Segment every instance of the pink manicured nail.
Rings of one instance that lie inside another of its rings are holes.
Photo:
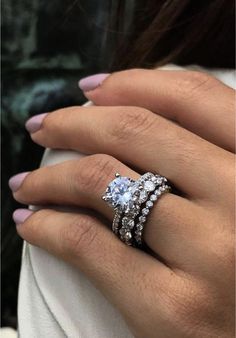
[[[102,84],[102,82],[111,74],[105,73],[101,73],[103,74],[98,74],[87,77],[80,80],[78,85],[81,90],[85,92],[94,90],[95,89]]]
[[[16,225],[20,225],[20,224],[24,223],[24,221],[34,212],[27,209],[17,209],[13,214],[13,219],[16,224]]]
[[[27,121],[25,125],[25,126],[29,133],[33,133],[37,131],[41,128],[42,123],[44,119],[48,113],[44,113],[42,114],[41,114],[34,116]]]
[[[25,173],[21,173],[16,175],[11,178],[10,179],[8,183],[10,188],[13,192],[16,192],[18,190],[25,178],[29,173],[30,172],[23,172]]]

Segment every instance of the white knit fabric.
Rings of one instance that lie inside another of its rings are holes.
[[[23,338],[61,338],[65,337],[76,338],[129,338],[133,337],[126,325],[120,314],[90,282],[80,271],[59,260],[42,250],[25,243],[23,251],[20,281],[18,305],[19,336]],[[46,150],[42,166],[49,165],[84,156],[72,151],[58,151]],[[235,75],[233,71],[225,71],[213,70],[213,74],[231,87],[235,87]],[[171,65],[167,69],[180,68]]]

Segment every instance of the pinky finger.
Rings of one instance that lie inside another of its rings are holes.
[[[159,313],[156,313],[156,320],[162,325],[163,316],[167,316],[162,311],[166,308],[163,303],[164,295],[171,294],[169,288],[171,284],[175,286],[177,276],[167,267],[157,260],[143,252],[127,246],[123,243],[100,221],[94,216],[76,213],[72,213],[57,211],[49,209],[43,209],[32,213],[24,208],[15,212],[13,216],[17,224],[17,230],[20,236],[27,241],[32,244],[40,247],[59,257],[82,270],[94,284],[120,311],[128,323],[135,326],[142,320],[143,311],[150,311],[150,305],[153,301],[153,295],[155,295],[155,305]],[[137,309],[137,307],[141,309],[140,319],[136,310],[135,323],[133,323],[133,309]],[[137,296],[142,294],[142,298]]]

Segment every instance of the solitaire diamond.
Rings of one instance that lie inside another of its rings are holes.
[[[132,198],[134,181],[126,177],[118,177],[112,181],[108,186],[107,190],[104,196],[104,198],[112,207],[117,208],[117,207],[123,210],[128,207],[132,209],[134,202]]]

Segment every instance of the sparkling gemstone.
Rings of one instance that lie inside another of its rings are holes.
[[[158,184],[162,184],[163,180],[163,178],[162,177],[158,177],[156,180],[157,185]]]
[[[126,226],[130,219],[128,217],[124,217],[122,220],[122,225],[125,225]]]
[[[140,203],[143,203],[147,200],[148,196],[147,192],[144,190],[143,189],[140,193],[139,199]]]
[[[155,194],[156,196],[160,196],[161,195],[161,191],[157,190],[156,189]]]
[[[144,180],[152,178],[154,175],[152,173],[148,172],[146,173],[143,175],[142,174],[142,179],[144,179]]]
[[[145,223],[146,221],[146,217],[145,216],[141,216],[140,215],[139,220],[141,223]]]
[[[125,235],[126,231],[124,228],[121,228],[119,231],[119,232],[123,237]]]
[[[130,233],[129,231],[125,233],[124,238],[126,241],[129,241],[132,237],[131,231]]]
[[[153,202],[152,201],[148,201],[146,204],[146,205],[148,208],[152,208],[153,206]]]
[[[149,214],[149,209],[145,208],[142,210],[142,214],[145,216]]]
[[[136,205],[133,205],[132,201],[131,203],[130,201],[131,208],[129,205],[124,212],[127,217],[132,218],[136,217],[139,213],[140,211],[140,207]]]
[[[157,196],[153,194],[153,195],[150,196],[150,201],[154,202],[155,201],[157,200]]]
[[[131,229],[134,227],[134,220],[127,218],[129,217],[124,217],[122,220],[122,225],[123,225]]]
[[[141,229],[142,231],[144,227],[143,224],[137,224],[137,230],[141,231]]]
[[[110,204],[114,207],[119,207],[124,210],[124,209],[128,207],[131,208],[134,204],[134,202],[132,198],[132,190],[134,183],[133,181],[126,177],[119,177],[115,179],[109,184],[106,194],[105,195],[105,196],[109,204]]]
[[[144,189],[148,191],[148,192],[153,191],[155,190],[155,186],[154,182],[150,181],[146,181],[144,184]]]

